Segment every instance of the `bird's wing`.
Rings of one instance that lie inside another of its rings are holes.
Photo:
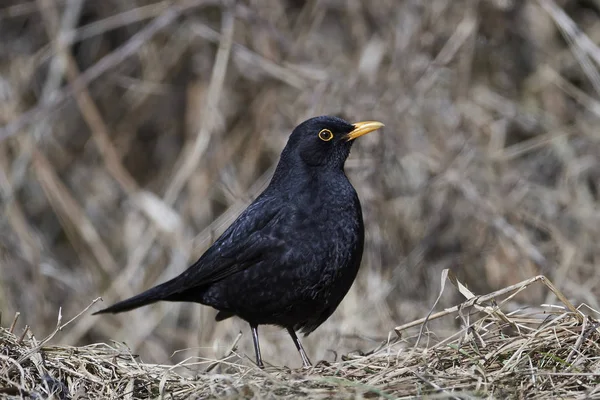
[[[122,301],[95,313],[117,313],[133,309],[162,300],[181,300],[185,298],[186,291],[213,283],[255,264],[277,251],[278,247],[284,244],[279,223],[283,220],[290,210],[289,206],[276,197],[272,197],[263,193],[249,206],[198,260],[180,275],[133,297]]]
[[[276,233],[280,230],[275,227],[285,218],[286,207],[279,198],[260,197],[245,210],[200,258],[177,278],[180,284],[178,292],[182,292],[192,288],[206,285],[220,280],[259,262],[268,253],[275,252],[277,248],[285,244],[285,240]]]

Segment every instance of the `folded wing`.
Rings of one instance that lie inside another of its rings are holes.
[[[117,313],[130,310],[162,300],[176,301],[185,299],[190,302],[190,291],[200,290],[204,287],[245,269],[257,263],[269,252],[273,252],[284,243],[275,230],[278,222],[285,218],[285,208],[281,201],[263,194],[252,203],[231,225],[199,259],[180,275],[168,281],[131,298],[122,301],[95,313]]]

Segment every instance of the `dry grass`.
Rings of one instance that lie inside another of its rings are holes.
[[[567,301],[561,306],[541,306],[537,310],[523,309],[504,314],[502,305],[518,293],[526,290],[535,282],[543,282],[554,292],[554,286],[544,277],[540,276],[488,295],[473,297],[452,275],[450,279],[469,300],[454,309],[441,312],[460,319],[463,327],[447,339],[440,340],[433,331],[427,330],[425,320],[396,329],[399,337],[385,342],[368,354],[351,354],[336,363],[321,362],[309,370],[294,370],[278,367],[268,367],[264,370],[235,361],[237,348],[235,342],[230,351],[231,355],[220,360],[187,359],[175,365],[161,365],[144,363],[128,349],[121,345],[98,344],[79,347],[43,345],[52,337],[67,329],[72,320],[62,326],[59,320],[57,330],[40,344],[27,330],[17,337],[11,329],[0,328],[0,392],[5,395],[62,399],[71,398],[156,398],[174,399],[235,397],[240,398],[405,398],[417,396],[432,398],[562,398],[585,399],[600,398],[600,322],[596,319],[599,313],[584,306],[576,309]],[[404,335],[409,325],[416,325],[421,328],[417,339]],[[557,290],[557,298],[565,298]]]
[[[338,364],[340,354],[375,348],[395,326],[424,317],[434,302],[446,309],[463,300],[447,290],[438,300],[440,272],[449,268],[473,293],[489,293],[543,273],[570,302],[600,309],[600,135],[600,6],[597,0],[348,0],[161,0],[3,0],[0,5],[0,310],[5,316],[23,312],[15,330],[27,325],[41,338],[54,332],[56,309],[73,316],[100,295],[107,304],[137,293],[182,272],[265,186],[292,126],[316,114],[338,114],[350,120],[378,119],[386,124],[385,131],[360,139],[347,164],[347,171],[361,197],[368,234],[360,276],[335,315],[303,342],[311,358]],[[123,315],[95,317],[86,312],[52,340],[54,345],[79,346],[100,342],[123,342],[146,362],[172,365],[190,359],[221,359],[236,342],[238,355],[253,354],[246,325],[234,319],[214,324],[214,309],[186,304],[159,304]],[[295,349],[283,331],[261,327],[263,357],[274,365],[301,365]],[[540,284],[520,293],[504,306],[505,313],[556,300]],[[456,333],[458,321],[439,317],[427,325],[441,339]],[[570,323],[568,314],[555,323]]]

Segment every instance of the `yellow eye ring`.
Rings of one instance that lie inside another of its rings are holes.
[[[324,129],[320,131],[318,135],[320,139],[324,141],[328,141],[332,140],[334,135],[333,134],[330,130],[326,129]]]

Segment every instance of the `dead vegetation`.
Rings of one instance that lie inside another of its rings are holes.
[[[468,300],[456,307],[397,328],[398,337],[390,338],[369,354],[350,354],[337,363],[321,362],[311,369],[297,370],[271,366],[263,370],[237,362],[236,342],[231,348],[228,356],[220,360],[189,358],[173,366],[143,363],[123,345],[96,344],[78,347],[44,345],[55,335],[67,330],[72,320],[62,325],[60,320],[54,333],[40,343],[27,330],[17,337],[12,324],[10,329],[0,328],[0,394],[18,397],[67,399],[72,398],[155,398],[160,399],[257,398],[387,398],[391,399],[424,396],[431,398],[572,398],[587,399],[600,398],[600,325],[597,312],[584,305],[576,310],[545,277],[540,276],[484,296],[474,296],[450,273],[450,279]],[[537,282],[541,282],[566,303],[503,313],[503,305],[518,293],[526,291]],[[426,329],[427,321],[447,315],[462,319],[461,328],[448,338],[440,340],[435,333]],[[417,334],[409,332],[412,325],[420,328]],[[444,270],[442,284],[446,281],[448,270]]]
[[[22,311],[15,333],[26,324],[41,338],[51,334],[56,324],[56,309],[73,316],[101,295],[107,303],[125,298],[177,274],[199,255],[265,185],[290,130],[299,121],[316,114],[336,114],[351,120],[376,119],[387,124],[384,132],[364,138],[354,149],[346,168],[362,199],[367,229],[366,250],[359,279],[334,316],[303,342],[312,358],[331,362],[305,379],[324,393],[341,386],[317,379],[362,362],[377,364],[380,352],[360,361],[340,361],[341,354],[376,348],[394,326],[424,317],[438,297],[441,270],[450,269],[475,293],[489,293],[543,273],[572,302],[598,310],[600,215],[600,102],[600,6],[596,0],[378,0],[372,1],[298,0],[133,0],[6,0],[0,6],[0,309],[5,317]],[[52,340],[53,345],[77,346],[110,341],[123,342],[144,361],[161,364],[220,359],[237,343],[236,358],[253,353],[245,325],[235,320],[214,324],[214,309],[184,304],[160,304],[122,316],[97,318],[84,313]],[[282,331],[264,328],[263,357],[274,365],[300,365],[295,349]],[[554,298],[541,284],[524,291],[503,306],[507,315],[528,305],[554,304]],[[258,392],[268,378],[231,360],[235,374],[219,375],[214,387],[227,378]],[[390,372],[417,363],[428,371],[437,356],[428,351],[409,361],[404,352],[380,370]],[[445,318],[431,321],[427,326],[441,340],[456,333],[459,321]],[[581,334],[582,325],[574,325],[572,311],[554,320],[558,331]],[[564,376],[527,377],[522,373],[522,391],[533,391],[539,381],[559,382]],[[569,356],[545,356],[535,350],[530,363],[557,366]],[[447,308],[463,300],[446,290],[437,307]],[[448,383],[422,375],[423,388],[448,388]],[[292,373],[285,375],[282,394],[296,386]],[[512,336],[485,339],[503,349]],[[557,336],[543,354],[559,354]],[[81,351],[114,353],[109,347],[93,346]],[[374,382],[366,374],[355,381],[365,386]],[[509,379],[511,373],[499,366],[501,379]],[[32,346],[25,336],[21,351]],[[581,381],[592,386],[592,374]],[[458,379],[475,380],[476,373]],[[384,378],[375,387],[387,387]]]

